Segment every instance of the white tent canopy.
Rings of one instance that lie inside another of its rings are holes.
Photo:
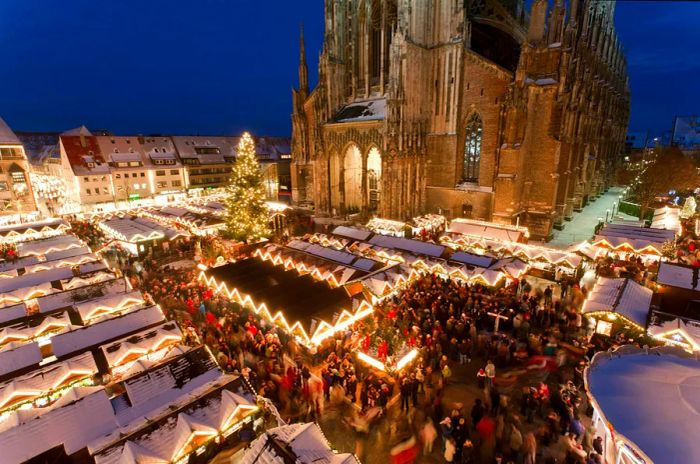
[[[653,292],[649,289],[629,279],[599,277],[593,289],[584,303],[582,313],[604,312],[617,313],[632,322],[642,327],[646,326],[647,317]]]
[[[654,463],[683,463],[700,462],[700,428],[697,424],[700,413],[700,362],[668,348],[651,350],[648,354],[643,351],[624,347],[612,354],[600,352],[596,355],[586,373],[587,386],[597,411],[613,428],[617,439],[621,438],[628,445],[644,454]]]

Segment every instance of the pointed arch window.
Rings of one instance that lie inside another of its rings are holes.
[[[464,182],[478,182],[481,150],[482,134],[482,121],[478,114],[474,113],[469,118],[466,125],[466,134],[464,152],[462,177]]]

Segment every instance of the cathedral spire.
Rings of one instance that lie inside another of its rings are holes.
[[[300,29],[300,54],[298,71],[299,85],[299,89],[305,96],[309,94],[308,73],[308,69],[306,61],[305,50],[303,24],[302,22]]]

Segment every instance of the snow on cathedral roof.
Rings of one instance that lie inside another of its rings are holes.
[[[353,102],[343,107],[334,117],[334,122],[356,122],[363,121],[384,120],[386,115],[386,99],[384,98]]]

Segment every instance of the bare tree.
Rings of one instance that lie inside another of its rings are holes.
[[[643,219],[646,213],[654,204],[657,196],[673,190],[680,191],[700,187],[700,178],[697,167],[693,161],[685,156],[677,147],[663,147],[655,150],[654,155],[636,179],[632,181],[632,192],[640,207],[639,218]]]

